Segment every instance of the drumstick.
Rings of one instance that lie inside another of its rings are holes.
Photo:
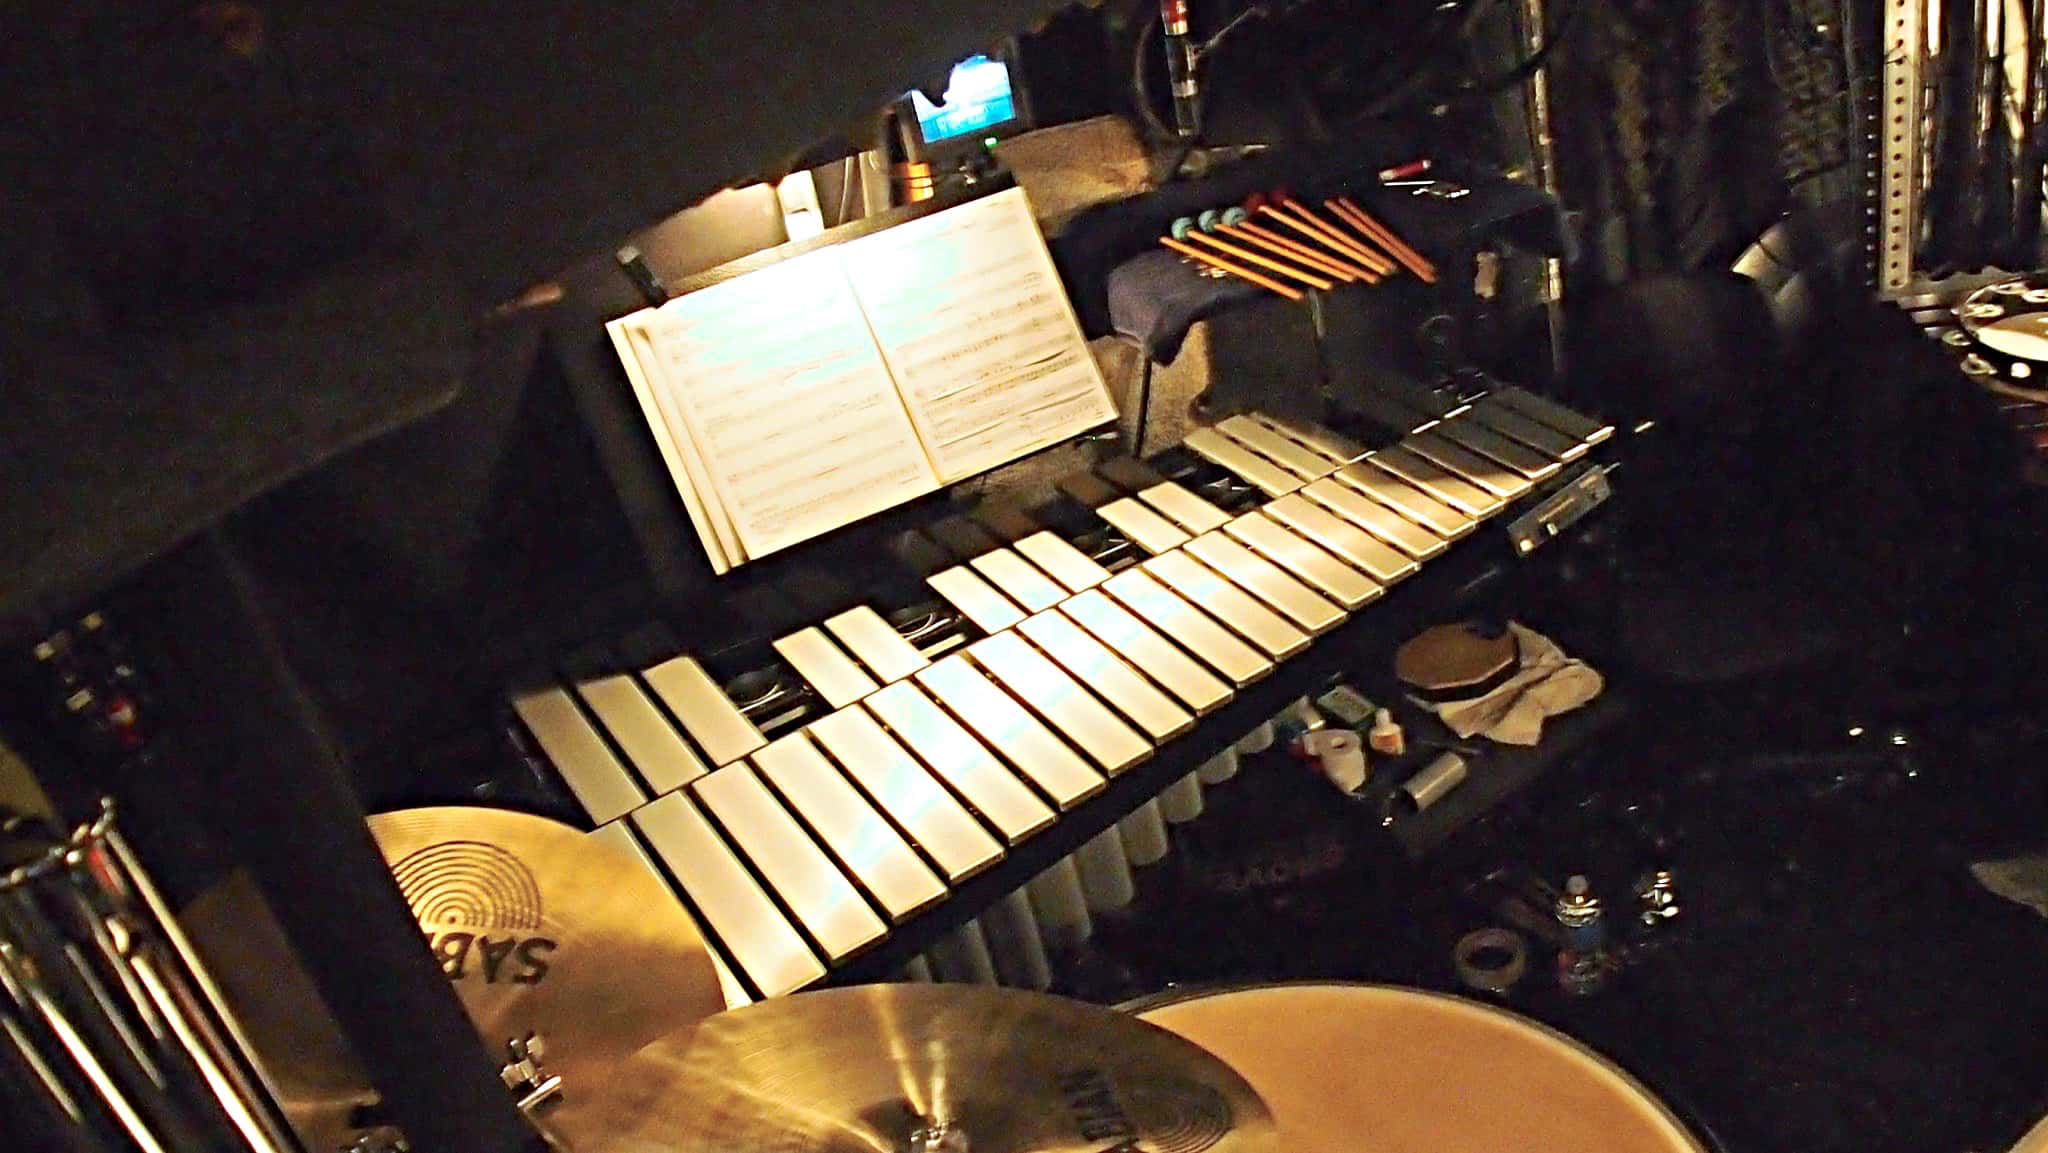
[[[1345,253],[1377,272],[1384,274],[1395,272],[1398,266],[1364,246],[1337,233],[1326,224],[1308,215],[1293,204],[1269,204],[1261,210],[1300,233]]]
[[[1435,283],[1434,265],[1410,246],[1388,227],[1366,213],[1347,197],[1338,197],[1333,209],[1375,235],[1399,259],[1427,283]]]
[[[1219,234],[1259,249],[1273,257],[1307,266],[1310,270],[1346,281],[1354,281],[1358,278],[1349,272],[1347,267],[1304,247],[1296,246],[1298,251],[1266,239],[1236,231],[1232,226],[1241,223],[1245,216],[1243,209],[1235,206],[1223,211],[1212,209],[1201,212],[1194,222],[1200,233],[1183,232],[1177,226],[1173,232],[1176,239],[1185,239],[1202,234]],[[1224,251],[1231,251],[1226,247],[1218,246]]]
[[[1290,300],[1299,301],[1304,296],[1300,290],[1267,277],[1260,273],[1244,268],[1204,250],[1163,235],[1160,239],[1161,244],[1183,255],[1198,260],[1267,289]]]
[[[1333,287],[1334,281],[1315,273],[1302,271],[1290,265],[1220,239],[1206,232],[1196,231],[1189,234],[1186,239],[1199,242],[1236,258],[1273,271],[1316,289],[1327,290]]]
[[[1235,208],[1226,213],[1217,230],[1225,235],[1240,238],[1278,251],[1298,261],[1327,272],[1349,282],[1363,281],[1376,284],[1380,278],[1373,272],[1338,259],[1266,229],[1245,219],[1242,208]]]

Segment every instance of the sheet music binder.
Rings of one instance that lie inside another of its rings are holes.
[[[878,227],[853,227],[708,272],[672,301],[613,320],[606,327],[652,434],[715,572],[722,573],[1071,438],[1116,418],[1114,404],[1090,353],[1022,189],[1014,187]]]

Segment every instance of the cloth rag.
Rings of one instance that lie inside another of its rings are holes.
[[[1480,698],[1427,704],[1461,740],[1478,734],[1503,745],[1533,746],[1539,742],[1545,718],[1578,709],[1596,698],[1605,687],[1601,674],[1585,662],[1569,657],[1551,638],[1512,621],[1508,626],[1517,640],[1519,669],[1511,678]]]

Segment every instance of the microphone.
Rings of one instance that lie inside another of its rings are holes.
[[[1189,0],[1160,0],[1161,19],[1174,112],[1174,127],[1178,137],[1188,141],[1200,135],[1199,81],[1196,76],[1198,47],[1190,34]]]

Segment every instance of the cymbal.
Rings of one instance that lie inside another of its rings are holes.
[[[1262,1153],[1279,1148],[1271,1117],[1257,1095],[1237,1072],[1194,1044],[1123,1013],[1046,994],[964,985],[891,984],[810,991],[705,1018],[584,1079],[580,1070],[566,1070],[563,1100],[546,1121],[578,1153],[688,1153],[735,1150],[895,1153],[910,1148],[913,1129],[948,1125],[971,1153],[1092,1153],[1124,1149],[1163,1153]]]
[[[528,814],[477,807],[430,807],[373,815],[367,823],[442,966],[494,1056],[502,1055],[507,1041],[537,1031],[547,1045],[548,1061],[613,1059],[726,1007],[707,947],[678,899],[643,862],[568,825]]]

